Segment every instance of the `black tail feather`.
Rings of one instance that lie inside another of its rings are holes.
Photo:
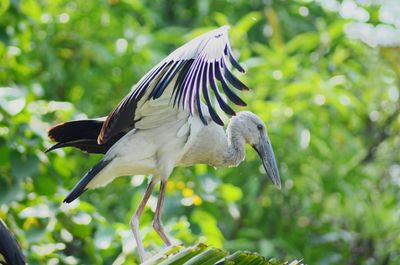
[[[76,185],[73,189],[64,200],[63,202],[68,203],[72,202],[73,201],[77,198],[83,193],[87,190],[87,186],[92,179],[102,170],[112,161],[112,159],[110,160],[102,160],[95,166],[89,171],[85,174],[85,175]]]
[[[81,139],[97,139],[98,136],[103,125],[104,121],[96,120],[77,120],[58,124],[48,129],[48,137],[53,140],[57,142],[66,142],[73,141]]]
[[[105,144],[99,145],[96,140],[88,139],[83,139],[79,140],[66,142],[61,142],[54,145],[45,151],[47,153],[54,150],[61,148],[68,147],[74,147],[88,153],[105,154],[108,150],[114,143],[110,144]]]
[[[92,153],[96,153],[105,154],[111,146],[121,138],[126,133],[121,132],[112,138],[104,144],[98,144],[97,139],[103,125],[104,121],[96,120],[77,120],[59,124],[49,128],[48,133],[49,138],[57,142],[58,143],[54,145],[47,150],[46,149],[46,153],[59,148],[68,147],[75,147],[85,152]]]

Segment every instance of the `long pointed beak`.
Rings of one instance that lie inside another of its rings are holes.
[[[258,144],[254,144],[253,147],[257,152],[261,159],[265,170],[268,176],[274,184],[278,189],[281,189],[281,183],[278,169],[274,153],[270,141],[267,136],[267,138],[266,139],[262,139],[261,143]]]

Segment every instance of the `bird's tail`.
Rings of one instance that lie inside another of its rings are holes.
[[[100,120],[86,120],[81,120],[71,121],[63,123],[58,124],[48,129],[48,137],[52,140],[57,142],[56,144],[49,148],[46,152],[65,147],[73,147],[81,149],[83,151],[90,153],[106,153],[110,147],[124,135],[124,133],[121,133],[108,141],[107,143],[102,144],[98,144],[97,139],[103,125],[104,121]]]
[[[46,152],[48,152],[56,149],[70,146],[78,148],[84,151],[96,153],[101,152],[101,147],[97,143],[97,137],[103,125],[103,121],[95,120],[77,120],[58,124],[48,129],[48,137],[52,140],[58,143],[49,148]]]
[[[99,163],[86,173],[84,177],[79,181],[73,189],[64,200],[63,202],[68,203],[72,202],[88,189],[88,184],[112,161],[112,159],[108,160],[102,159]]]

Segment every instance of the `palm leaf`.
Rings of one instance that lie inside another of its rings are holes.
[[[200,244],[191,247],[173,246],[166,249],[145,262],[141,265],[237,265],[235,264],[242,265],[304,265],[301,261],[294,260],[291,262],[278,262],[273,260],[269,260],[256,253],[245,251],[238,251],[231,254],[227,251],[211,247],[204,244]]]

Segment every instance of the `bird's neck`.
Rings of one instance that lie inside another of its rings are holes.
[[[224,153],[223,158],[225,165],[231,166],[235,166],[237,165],[245,159],[245,140],[244,138],[236,126],[228,126],[227,133],[227,148],[225,148],[225,152]]]

